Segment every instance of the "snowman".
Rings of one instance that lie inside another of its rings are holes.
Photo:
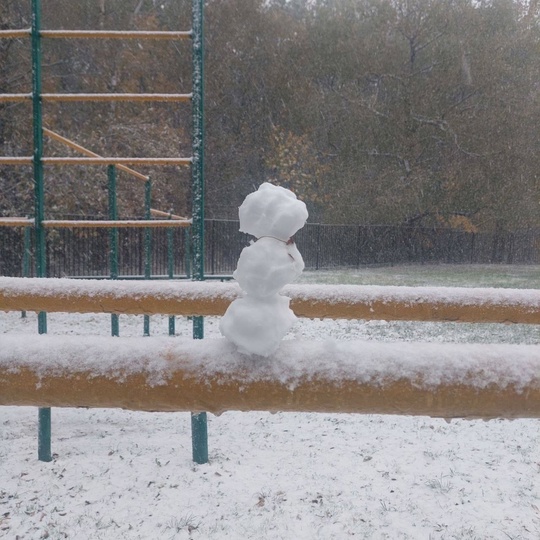
[[[289,306],[290,298],[278,294],[283,286],[294,281],[304,269],[304,262],[292,238],[297,231],[303,227],[308,217],[306,205],[295,196],[290,190],[264,182],[257,191],[248,195],[239,209],[240,231],[252,235],[257,239],[242,251],[235,271],[233,275],[244,293],[242,297],[232,302],[220,322],[220,331],[229,340],[237,346],[239,352],[267,357],[276,351],[281,341],[297,319]]]

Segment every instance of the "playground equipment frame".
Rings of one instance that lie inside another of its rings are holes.
[[[34,219],[22,218],[0,218],[0,226],[21,227],[33,227],[35,240],[36,276],[41,279],[47,277],[45,242],[45,228],[50,227],[90,226],[90,223],[45,220],[43,169],[45,165],[96,165],[107,166],[109,189],[109,223],[95,221],[92,226],[111,228],[111,279],[118,277],[114,248],[117,244],[117,227],[141,226],[145,228],[145,277],[150,278],[151,227],[191,227],[192,280],[204,281],[204,131],[203,127],[204,89],[203,85],[204,67],[203,0],[192,0],[192,30],[179,32],[143,31],[45,30],[41,29],[41,0],[31,0],[32,26],[27,29],[0,30],[0,39],[31,38],[32,89],[30,93],[0,94],[0,102],[31,102],[33,125],[33,156],[0,156],[0,165],[32,166],[34,181]],[[183,94],[50,94],[42,92],[42,64],[41,43],[43,39],[144,39],[171,40],[190,39],[192,43],[192,92]],[[139,102],[192,102],[192,156],[159,158],[123,157],[102,157],[57,134],[43,128],[43,103],[64,101]],[[126,165],[157,166],[170,165],[191,166],[192,220],[177,220],[170,215],[168,220],[151,220],[151,182],[149,177],[128,169]],[[145,220],[136,224],[117,219],[116,202],[116,168],[129,172],[145,182]],[[201,413],[192,416],[193,436],[193,460],[204,464],[208,459],[206,417]],[[49,408],[41,408],[39,414],[38,456],[41,461],[51,461],[51,413]],[[64,157],[45,157],[43,150],[43,135],[51,136],[86,155],[82,158]],[[193,324],[193,338],[204,338],[203,317],[195,317]],[[43,311],[38,314],[38,334],[47,334],[47,314]],[[111,330],[113,335],[118,335],[118,327],[113,314]],[[145,316],[144,334],[149,335],[149,319]]]

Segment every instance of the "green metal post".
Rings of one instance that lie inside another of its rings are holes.
[[[200,413],[192,413],[191,416],[192,440],[192,453],[194,463],[203,464],[208,463],[208,433],[207,412],[202,412]]]
[[[167,231],[167,252],[168,274],[169,279],[173,279],[174,275],[174,230],[170,227]],[[170,336],[175,336],[175,316],[169,316],[168,325],[168,332]],[[168,218],[172,219],[172,215]]]
[[[31,234],[31,230],[29,227],[25,227],[23,233],[24,246],[23,249],[23,267],[22,269],[23,277],[29,277],[30,269],[30,250]],[[21,317],[24,318],[27,316],[26,311],[21,311]]]
[[[116,167],[110,164],[107,168],[108,179],[109,219],[114,220],[118,219],[116,188]],[[109,250],[110,272],[110,278],[114,280],[118,279],[118,228],[113,228],[109,230]],[[111,314],[111,335],[116,337],[119,336],[119,316],[116,314]]]
[[[51,408],[38,408],[38,459],[44,462],[48,462],[52,461],[51,442],[51,426],[52,422],[51,417]]]
[[[185,252],[184,257],[185,273],[187,278],[191,278],[192,275],[191,270],[191,227],[189,227],[184,230],[184,240]]]
[[[40,35],[41,15],[40,0],[32,0],[32,18],[31,35],[32,57],[32,93],[33,115],[33,161],[34,183],[35,213],[35,221],[34,225],[36,246],[36,277],[46,277],[46,254],[45,231],[42,223],[44,219],[44,180],[42,159],[43,155],[42,113],[41,90],[41,39]],[[39,409],[38,450],[38,460],[47,462],[52,460],[51,445],[51,412],[49,408]],[[38,334],[47,334],[47,322],[46,313],[40,312],[38,316]]]
[[[204,0],[192,0],[192,55],[193,71],[192,94],[192,205],[192,279],[196,281],[204,281],[204,113],[204,36],[203,13]],[[208,463],[207,415],[204,411],[200,413],[192,413],[191,419],[192,429],[192,446],[193,460],[198,464]],[[193,317],[193,339],[200,339],[204,338],[204,317]]]
[[[144,275],[147,280],[151,278],[152,248],[151,242],[152,240],[150,228],[145,228],[144,233]],[[149,178],[145,183],[145,220],[151,220],[151,181]],[[144,315],[144,321],[143,336],[150,336],[150,318],[148,315]]]
[[[34,177],[35,221],[34,225],[36,242],[36,277],[46,277],[46,259],[45,230],[42,224],[44,217],[44,185],[43,164],[42,160],[43,152],[42,113],[41,90],[41,63],[40,14],[40,0],[32,0],[32,28],[31,32],[32,54],[32,92],[33,114],[33,167]],[[46,313],[39,313],[38,319],[39,333],[46,333]]]

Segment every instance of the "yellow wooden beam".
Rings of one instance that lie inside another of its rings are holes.
[[[43,220],[42,225],[47,228],[168,228],[189,227],[191,224],[191,220],[106,220]]]
[[[0,165],[13,165],[17,166],[24,165],[33,165],[33,157],[29,156],[22,156],[18,157],[8,156],[0,156]]]
[[[108,30],[96,31],[90,30],[86,31],[82,30],[42,30],[40,33],[41,37],[47,38],[66,39],[135,39],[139,40],[148,39],[170,40],[189,39],[192,35],[192,31],[114,31]],[[23,32],[30,32],[28,31],[20,31]]]
[[[34,220],[29,218],[19,217],[0,217],[0,227],[30,227],[34,225]]]
[[[13,94],[0,94],[0,103],[4,102],[17,102],[30,101],[32,98],[32,94],[28,93],[27,94],[23,93]]]
[[[363,342],[324,343],[284,341],[276,354],[266,360],[238,354],[225,339],[195,340],[172,338],[123,338],[72,336],[28,336],[25,340],[8,335],[3,337],[0,352],[0,405],[28,405],[42,407],[102,407],[149,411],[205,411],[220,413],[230,410],[240,410],[417,415],[450,418],[540,418],[540,347],[520,345],[398,344]]]
[[[44,164],[55,165],[131,165],[159,166],[168,165],[190,165],[192,162],[192,158],[178,158],[172,157],[158,158],[120,157],[85,157],[81,158],[73,157],[44,157],[42,160]]]
[[[291,298],[291,307],[297,316],[315,318],[460,322],[540,324],[540,290],[457,288],[350,286],[293,285],[284,288],[283,293]],[[147,314],[219,316],[224,314],[230,303],[242,294],[236,283],[153,282],[98,282],[91,280],[21,278],[0,278],[0,310],[92,313],[97,312],[125,314]],[[162,220],[171,224],[175,220]]]
[[[152,93],[75,93],[65,94],[60,93],[52,94],[41,94],[42,100],[48,102],[146,102],[150,101],[163,102],[186,102],[191,100],[191,94],[174,94]]]
[[[31,30],[30,28],[28,29],[14,29],[0,30],[0,38],[7,38],[11,39],[15,38],[28,37],[31,35]]]

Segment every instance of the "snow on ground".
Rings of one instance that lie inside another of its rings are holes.
[[[451,421],[413,417],[277,413],[226,413],[218,417],[209,415],[210,464],[196,466],[191,460],[190,417],[184,413],[140,413],[117,410],[53,409],[53,462],[37,462],[37,410],[30,408],[3,407],[0,422],[0,538],[15,539],[67,538],[72,539],[340,539],[349,537],[367,539],[516,539],[539,540],[540,530],[540,423],[536,420]],[[363,339],[517,343],[540,343],[538,327],[523,325],[487,325],[346,321],[299,321],[292,335],[303,339]],[[110,316],[49,314],[48,325],[49,334],[106,335],[110,330]],[[18,312],[0,313],[0,347],[3,333],[36,333],[37,323],[33,313],[23,320]],[[142,317],[121,316],[120,331],[123,336],[142,335]],[[167,334],[167,317],[152,317],[152,334]],[[177,317],[177,335],[191,336],[190,321]],[[206,336],[218,336],[218,319],[206,319]]]

